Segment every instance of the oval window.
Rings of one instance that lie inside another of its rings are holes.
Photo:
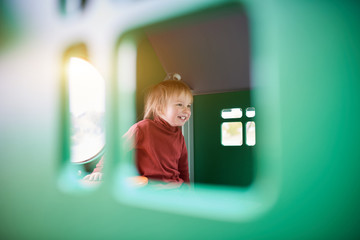
[[[69,91],[70,112],[71,122],[71,141],[70,158],[72,163],[83,163],[91,160],[102,152],[105,144],[104,118],[105,108],[105,81],[98,71],[88,62],[80,58],[71,57],[69,62],[68,69]]]

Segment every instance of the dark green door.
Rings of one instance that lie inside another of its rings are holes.
[[[250,99],[250,90],[243,91],[200,95],[194,97],[193,115],[194,119],[194,179],[195,183],[217,184],[245,187],[252,183],[254,176],[254,166],[253,153],[256,145],[248,146],[246,140],[247,135],[246,126],[248,122],[256,122],[254,117],[248,118],[246,115],[246,109],[252,107]],[[243,126],[239,130],[242,140],[241,145],[227,145],[224,141],[224,133],[221,126],[225,123],[225,125],[233,124]],[[222,118],[222,111],[240,107],[243,116],[234,118],[226,119]]]

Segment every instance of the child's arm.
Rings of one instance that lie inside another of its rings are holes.
[[[86,175],[83,179],[83,180],[92,181],[101,181],[102,179],[103,174],[102,171],[104,162],[104,158],[103,156],[97,164],[96,167],[91,174]]]
[[[83,180],[88,181],[101,181],[103,177],[103,172],[102,172],[104,164],[104,157],[102,157],[91,174],[86,175],[83,179]],[[132,147],[133,149],[134,142],[133,144],[134,138],[134,136],[137,132],[136,124],[134,124],[123,136],[124,139],[125,137],[125,147],[130,148],[129,151]]]
[[[102,172],[104,164],[104,157],[102,157],[91,174],[86,175],[83,179],[83,180],[88,181],[101,181],[103,177],[103,172]],[[136,130],[136,124],[134,124],[128,131],[128,132],[123,135],[123,138],[125,138],[125,147],[129,148],[133,148],[134,135],[137,131]]]

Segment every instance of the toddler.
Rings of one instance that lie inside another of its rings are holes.
[[[152,87],[149,91],[146,99],[144,119],[133,125],[124,136],[130,138],[134,138],[134,147],[136,151],[136,166],[140,175],[146,177],[150,180],[155,180],[164,182],[174,186],[181,186],[182,183],[189,183],[188,154],[181,128],[189,119],[191,115],[191,106],[193,98],[190,88],[182,81],[170,79],[172,80],[166,80]],[[102,178],[101,172],[103,160],[101,160],[92,174],[85,177],[88,180],[97,180]]]

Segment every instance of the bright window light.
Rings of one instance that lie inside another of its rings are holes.
[[[221,113],[222,118],[224,119],[241,118],[242,116],[242,109],[240,108],[232,108],[230,109],[223,109]]]
[[[88,62],[82,59],[73,57],[69,60],[68,71],[69,95],[71,122],[71,162],[77,163],[84,162],[90,159],[101,151],[105,144],[104,118],[105,108],[105,84],[104,80],[97,70]]]
[[[224,122],[221,126],[221,142],[223,146],[240,146],[243,144],[242,131],[242,123],[240,122]]]
[[[251,121],[246,123],[246,144],[249,146],[254,146],[256,144],[255,131],[255,122]]]
[[[250,118],[255,116],[255,108],[254,107],[250,107],[246,109],[246,116]]]

